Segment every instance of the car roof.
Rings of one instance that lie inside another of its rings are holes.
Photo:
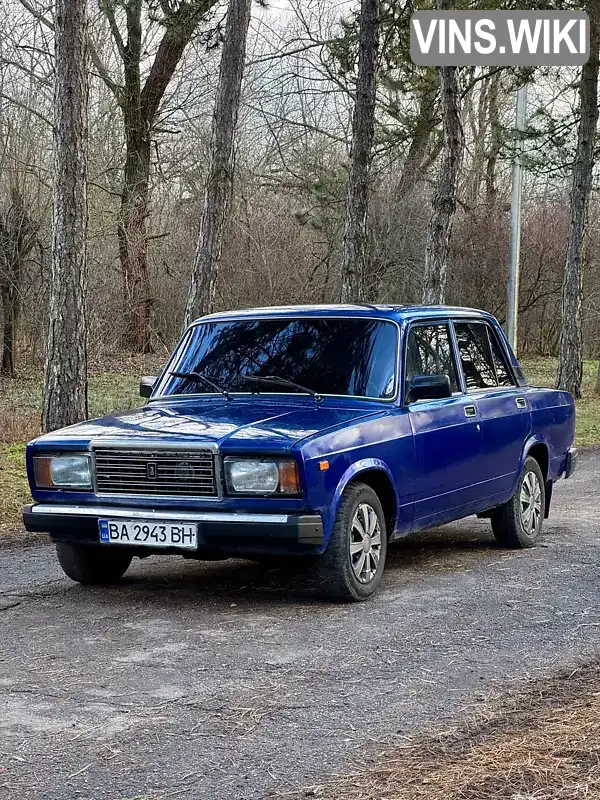
[[[475,316],[488,319],[493,318],[490,314],[481,310],[461,307],[443,306],[405,305],[379,304],[359,303],[357,304],[326,304],[277,306],[242,309],[215,313],[196,320],[194,324],[208,320],[225,320],[245,318],[288,317],[292,316],[297,317],[373,317],[403,322],[418,319],[449,317],[471,317]]]

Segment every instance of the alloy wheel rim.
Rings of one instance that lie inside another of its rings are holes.
[[[367,584],[373,580],[377,573],[381,557],[382,541],[381,528],[377,512],[367,503],[361,503],[355,511],[351,525],[349,546],[351,567],[355,576],[360,583]]]
[[[531,536],[535,535],[541,521],[542,507],[542,492],[538,476],[533,471],[529,471],[525,475],[521,486],[520,499],[521,522],[524,530],[527,535]]]

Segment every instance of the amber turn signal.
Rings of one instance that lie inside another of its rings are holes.
[[[299,479],[297,465],[295,461],[283,461],[279,463],[279,492],[283,494],[289,494],[296,495],[300,494]]]
[[[327,460],[323,460],[318,463],[319,470],[321,471],[325,471],[329,469],[329,461]]]
[[[54,483],[51,474],[50,466],[51,466],[51,457],[36,457],[34,460],[34,467],[35,483],[38,488],[47,488],[49,489],[54,488]]]

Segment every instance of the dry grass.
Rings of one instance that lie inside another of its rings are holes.
[[[577,800],[600,797],[600,665],[596,661],[573,672],[528,683],[521,689],[489,702],[478,714],[455,728],[417,739],[402,747],[391,748],[376,755],[374,766],[301,792],[297,797],[317,797],[323,800]]]

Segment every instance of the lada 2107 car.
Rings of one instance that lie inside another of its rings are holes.
[[[554,481],[574,471],[574,402],[568,392],[529,387],[497,321],[487,313],[463,308],[342,305],[258,309],[214,314],[198,320],[187,329],[160,377],[141,379],[141,394],[148,399],[145,407],[76,425],[41,436],[27,446],[27,467],[34,503],[23,512],[26,529],[50,533],[66,575],[85,584],[119,580],[135,556],[173,552],[192,558],[290,556],[305,567],[307,576],[325,595],[346,600],[364,600],[377,589],[383,574],[388,544],[402,536],[474,514],[488,517],[500,546],[526,548],[539,542],[544,517],[548,516]]]

